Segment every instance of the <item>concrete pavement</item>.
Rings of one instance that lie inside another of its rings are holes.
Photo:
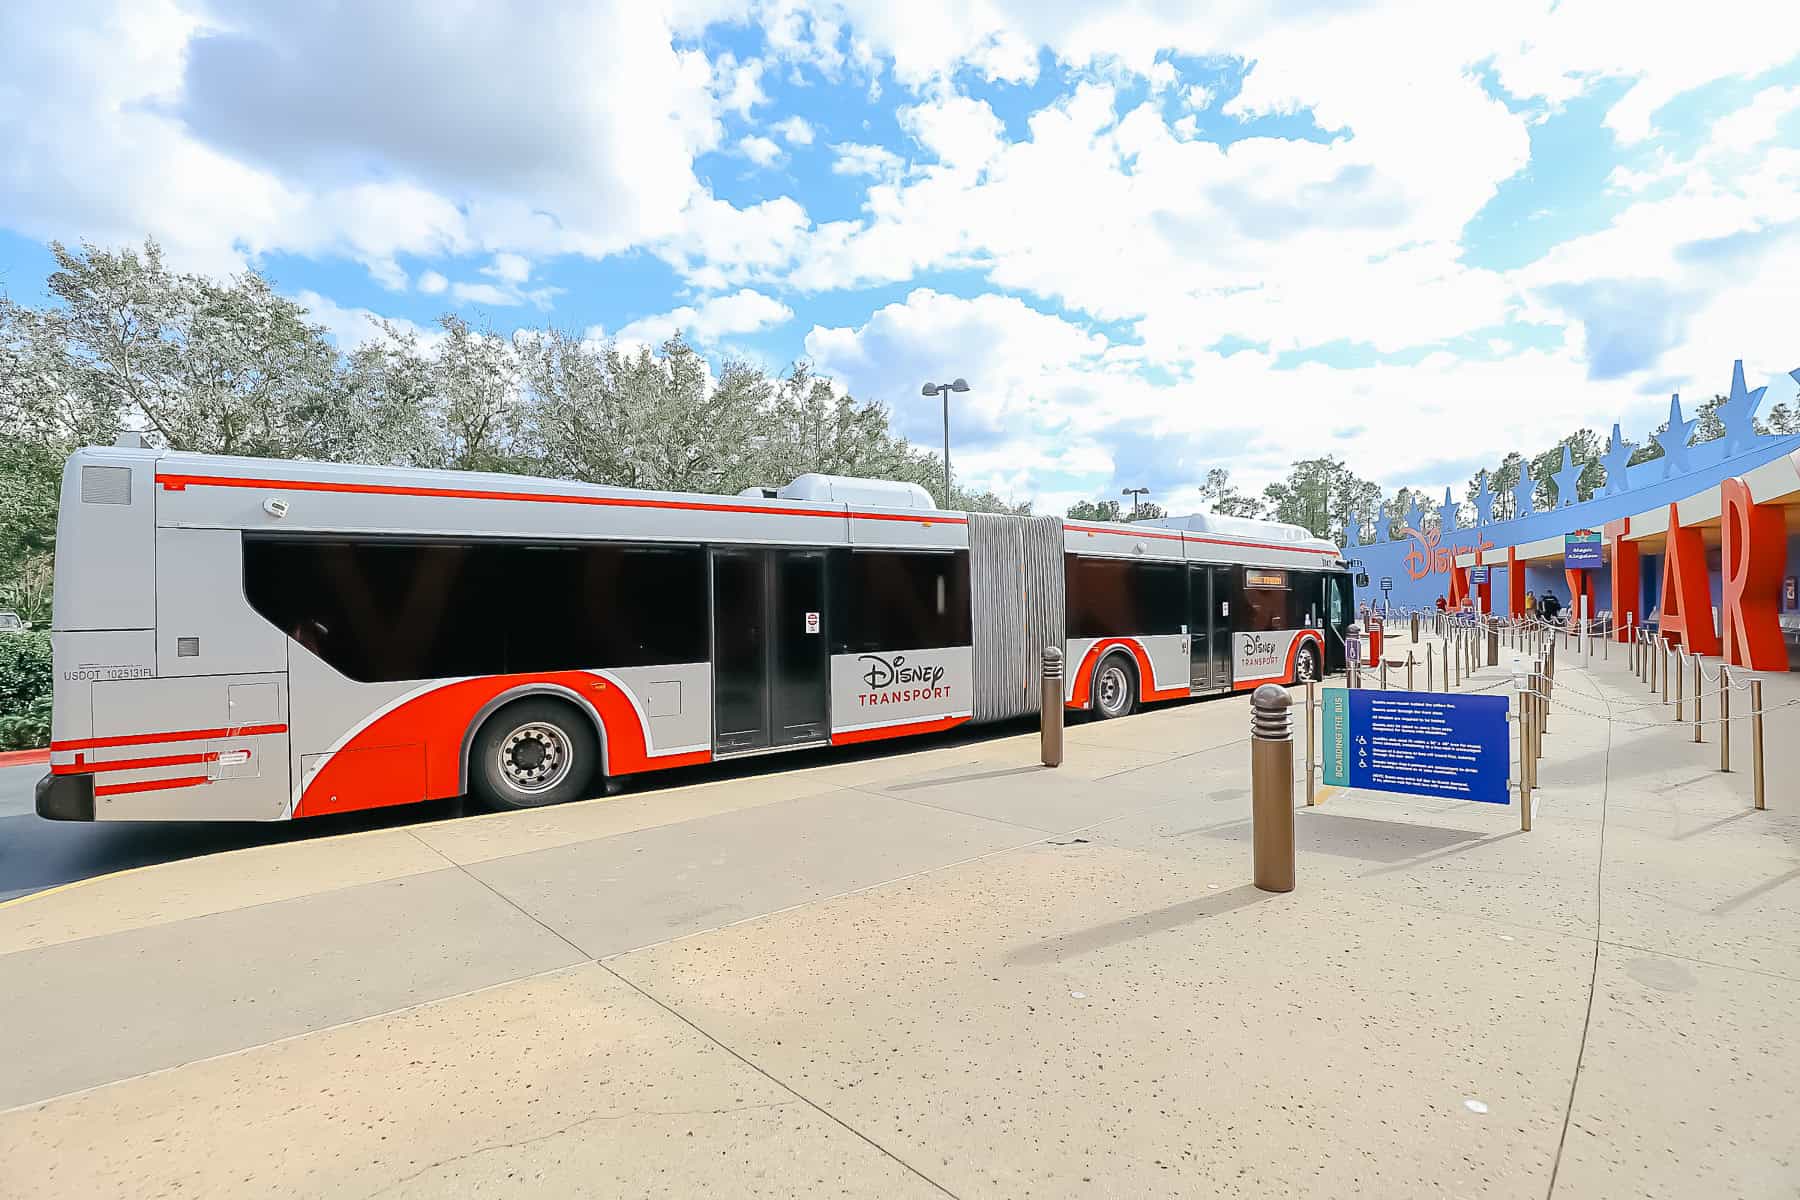
[[[1035,738],[1008,738],[516,814],[410,825],[171,863],[0,906],[0,1195],[209,1194],[1051,1195],[1790,1196],[1800,1184],[1800,1129],[1792,1120],[1800,1054],[1783,1018],[1800,997],[1800,804],[1788,774],[1770,784],[1771,812],[1749,812],[1747,775],[1716,773],[1717,750],[1661,725],[1616,654],[1609,664],[1563,662],[1533,832],[1519,833],[1517,809],[1340,791],[1298,814],[1299,889],[1281,897],[1251,889],[1247,713],[1241,698],[1071,728],[1065,767],[1035,768]],[[1770,715],[1770,748],[1800,745],[1800,708]]]

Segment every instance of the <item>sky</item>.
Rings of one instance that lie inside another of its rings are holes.
[[[1800,6],[1726,0],[1666,9],[1633,0],[1504,4],[1018,0],[626,0],[579,4],[398,0],[291,5],[193,0],[77,0],[0,6],[0,289],[40,303],[50,239],[121,247],[154,236],[174,266],[224,275],[254,265],[348,346],[375,335],[375,316],[426,328],[450,310],[501,333],[552,326],[633,343],[680,333],[714,360],[746,358],[778,371],[803,358],[855,396],[887,404],[900,433],[935,447],[942,413],[921,384],[961,376],[972,390],[953,399],[952,454],[959,482],[1051,510],[1139,485],[1170,511],[1192,511],[1195,485],[1215,465],[1251,489],[1284,475],[1292,460],[1331,453],[1386,487],[1457,485],[1514,449],[1535,453],[1583,424],[1643,441],[1678,391],[1691,405],[1727,387],[1736,357],[1772,404],[1794,396],[1800,327]]]

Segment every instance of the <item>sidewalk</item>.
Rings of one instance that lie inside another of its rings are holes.
[[[1071,727],[1062,769],[1037,768],[1035,737],[1011,738],[570,806],[275,846],[148,868],[0,908],[0,1195],[220,1194],[437,1196],[447,1194],[731,1195],[1712,1196],[1791,1194],[1800,1183],[1799,1048],[1785,1021],[1800,997],[1800,800],[1774,761],[1800,743],[1800,708],[1770,717],[1770,812],[1751,812],[1747,773],[1718,774],[1716,745],[1591,714],[1657,720],[1615,646],[1610,663],[1562,658],[1552,717],[1533,832],[1508,808],[1339,791],[1298,814],[1299,889],[1281,897],[1251,889],[1247,712],[1242,697],[1162,709],[1128,720]],[[1747,721],[1733,755],[1748,768]]]

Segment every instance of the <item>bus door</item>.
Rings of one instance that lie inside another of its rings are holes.
[[[1230,688],[1232,674],[1231,629],[1229,568],[1197,566],[1190,568],[1190,686],[1196,692]]]
[[[822,550],[716,549],[712,551],[714,751],[721,755],[824,743],[829,737],[829,657],[825,629],[825,554]]]
[[[1321,578],[1326,650],[1322,671],[1328,673],[1346,669],[1346,647],[1344,637],[1349,621],[1351,602],[1351,577],[1346,574],[1324,573]]]

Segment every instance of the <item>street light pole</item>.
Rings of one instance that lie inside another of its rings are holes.
[[[1131,496],[1133,500],[1132,517],[1136,516],[1141,506],[1141,496],[1148,493],[1149,489],[1142,487],[1122,489],[1121,495]]]
[[[958,377],[949,383],[936,384],[928,382],[923,386],[921,394],[928,397],[941,395],[943,402],[943,508],[951,508],[951,476],[948,402],[951,392],[965,393],[971,389],[965,379]]]

